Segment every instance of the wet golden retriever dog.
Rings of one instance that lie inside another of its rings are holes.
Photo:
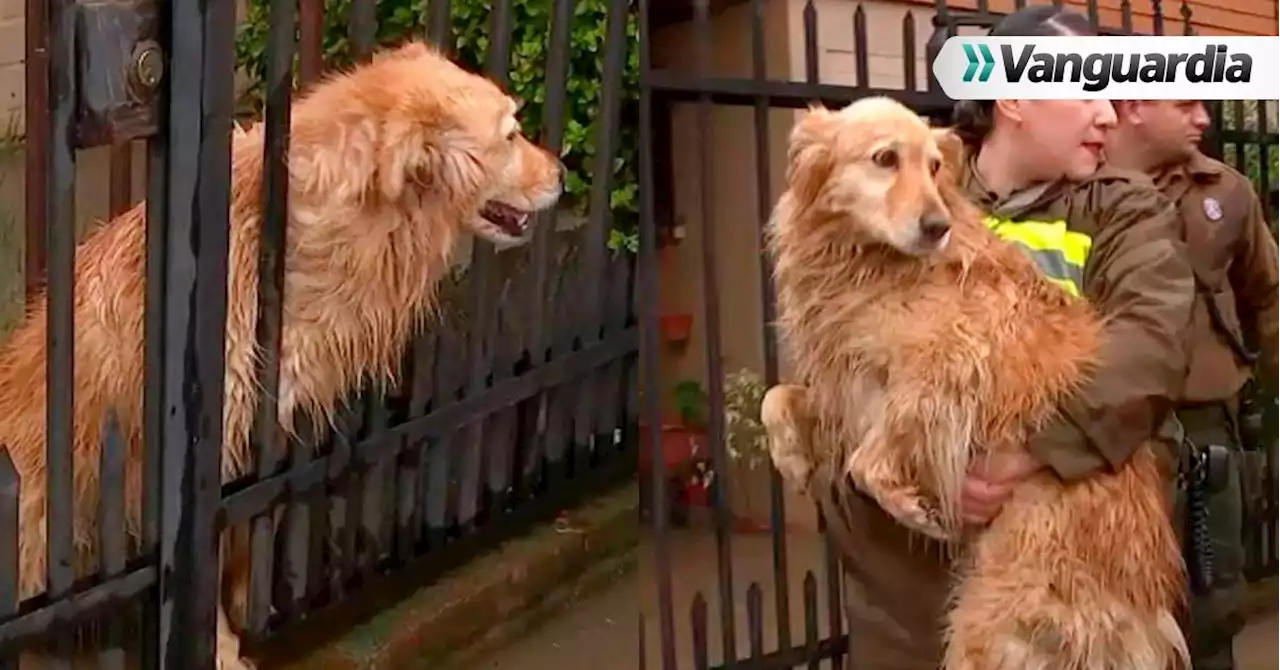
[[[1087,378],[1101,342],[1101,323],[1089,306],[1044,279],[1029,257],[989,232],[955,184],[960,151],[955,135],[930,128],[921,118],[896,102],[874,97],[837,111],[811,109],[790,137],[788,184],[769,224],[781,329],[795,364],[796,384],[771,388],[762,410],[774,461],[786,479],[804,489],[819,467],[848,477],[904,525],[943,541],[964,540],[957,555],[958,576],[948,617],[945,667],[949,670],[1163,670],[1183,661],[1187,652],[1172,613],[1179,604],[1183,567],[1166,511],[1155,453],[1146,445],[1123,470],[1068,487],[1050,473],[1028,480],[989,527],[969,537],[959,514],[960,486],[971,460],[1024,443]]]
[[[562,190],[562,167],[557,158],[521,136],[516,103],[493,83],[458,67],[419,42],[381,53],[371,62],[320,83],[293,106],[290,181],[278,418],[288,430],[297,409],[323,420],[333,418],[344,394],[365,379],[393,379],[402,348],[433,309],[436,283],[449,270],[458,239],[469,232],[498,243],[519,243],[528,237],[533,214],[555,204]],[[140,529],[145,230],[143,205],[100,226],[78,247],[75,268],[75,542],[81,570],[93,569],[100,431],[109,409],[117,410],[130,445],[127,479],[128,528],[135,540]],[[263,133],[260,125],[234,136],[226,342],[224,482],[248,473],[253,468],[249,434],[260,385],[255,375],[259,237],[263,186]],[[45,589],[45,431],[46,300],[41,296],[0,354],[0,443],[7,445],[22,481],[20,555],[21,596],[32,597]],[[233,594],[219,611],[218,666],[225,670],[248,668],[226,614],[226,605],[244,607],[247,562],[229,560],[223,576]]]

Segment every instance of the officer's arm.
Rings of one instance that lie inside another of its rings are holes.
[[[1242,243],[1231,265],[1229,280],[1237,300],[1237,310],[1244,336],[1259,349],[1259,371],[1267,388],[1275,391],[1277,383],[1277,332],[1280,328],[1278,308],[1280,284],[1277,244],[1267,225],[1261,204],[1251,188],[1245,188],[1251,201],[1250,215],[1242,235]]]
[[[1185,375],[1185,336],[1194,300],[1194,279],[1177,229],[1178,221],[1173,204],[1148,183],[1115,181],[1108,184],[1107,193],[1092,204],[1099,224],[1084,276],[1084,293],[1105,319],[1105,338],[1098,367],[1088,385],[1063,407],[1062,417],[1031,438],[1028,449],[1066,481],[1078,480],[1101,469],[1116,469],[1157,432],[1181,390]]]

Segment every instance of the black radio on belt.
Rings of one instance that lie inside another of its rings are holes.
[[[1209,515],[1208,502],[1209,496],[1225,488],[1229,475],[1231,452],[1225,445],[1197,445],[1189,440],[1184,440],[1183,459],[1180,475],[1181,484],[1186,492],[1186,508],[1185,557],[1193,591],[1201,595],[1212,589],[1215,581],[1214,572],[1214,552],[1209,527]]]

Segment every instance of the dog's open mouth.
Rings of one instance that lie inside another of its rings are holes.
[[[504,232],[514,237],[523,237],[528,228],[532,216],[531,213],[501,202],[490,200],[485,203],[480,212],[482,218],[498,227]]]

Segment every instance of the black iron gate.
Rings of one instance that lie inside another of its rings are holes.
[[[641,0],[641,118],[642,168],[641,268],[643,303],[644,418],[653,429],[642,447],[651,463],[661,463],[665,448],[660,397],[670,389],[659,368],[663,328],[656,310],[661,276],[658,258],[665,244],[681,237],[673,200],[682,178],[699,183],[697,218],[703,254],[700,258],[706,367],[706,440],[716,484],[710,488],[715,561],[714,578],[699,580],[675,545],[690,542],[687,532],[672,528],[672,508],[685,505],[673,492],[688,474],[650,476],[646,482],[655,594],[642,611],[640,649],[641,667],[746,668],[841,667],[848,647],[842,620],[842,581],[836,552],[824,533],[822,550],[798,565],[798,539],[787,534],[784,496],[778,474],[769,467],[769,575],[742,579],[739,571],[748,553],[766,550],[734,534],[729,499],[734,477],[727,475],[724,372],[721,332],[724,313],[720,294],[713,180],[724,159],[715,155],[713,110],[751,108],[751,134],[740,141],[753,144],[755,180],[739,185],[744,198],[754,191],[754,233],[763,249],[762,233],[772,208],[777,178],[771,160],[770,112],[779,109],[802,109],[814,101],[838,107],[867,96],[889,96],[944,124],[953,106],[928,71],[918,71],[917,55],[927,66],[948,36],[991,28],[1001,16],[980,0],[975,11],[953,10],[942,0],[935,2],[924,54],[918,54],[917,37],[923,12],[901,11],[901,80],[888,88],[871,84],[867,8],[858,4],[852,17],[852,82],[835,85],[819,72],[819,13],[813,0],[803,6],[803,63],[803,79],[770,75],[765,50],[779,51],[765,40],[769,22],[784,20],[776,13],[768,14],[765,0],[734,2]],[[1267,169],[1278,140],[1262,104],[1248,113],[1240,103],[1216,104],[1214,131],[1206,143],[1207,152],[1223,157],[1254,178],[1262,198],[1275,205],[1274,180]],[[1089,0],[1084,10],[1102,34],[1165,33],[1167,22],[1192,35],[1191,7],[1182,1],[1178,20],[1166,20],[1160,0],[1138,15],[1127,0],[1108,15],[1119,24],[1107,26],[1097,0]],[[773,330],[774,307],[768,259],[760,254],[763,357],[757,364],[766,388],[778,381],[778,359]],[[1255,574],[1275,574],[1276,530],[1273,508],[1250,524],[1259,529],[1249,557]],[[693,107],[692,130],[679,142],[698,154],[692,174],[679,175],[671,157],[677,106]],[[749,45],[749,75],[724,75],[716,65],[715,40]],[[656,52],[657,31],[679,23],[684,48],[674,57]],[[737,11],[736,28],[715,31],[713,18]],[[739,235],[753,229],[744,220]]]
[[[23,484],[8,451],[0,443],[0,668],[17,667],[19,653],[37,650],[56,668],[91,653],[102,668],[213,669],[221,531],[245,528],[252,566],[242,637],[252,652],[293,634],[316,641],[317,612],[329,623],[362,616],[588,496],[629,480],[636,466],[638,341],[635,258],[625,239],[634,233],[635,148],[634,11],[628,0],[502,0],[485,4],[479,21],[471,0],[327,4],[322,0],[248,0],[248,28],[237,25],[237,2],[203,0],[90,2],[83,0],[28,1],[27,277],[30,297],[47,300],[47,593],[22,599],[17,543],[46,541],[20,525],[19,494]],[[353,388],[337,430],[305,425],[295,441],[276,429],[289,181],[286,165],[294,88],[313,84],[325,66],[364,61],[380,44],[423,35],[441,50],[525,98],[526,132],[563,157],[571,179],[562,209],[542,214],[530,245],[499,252],[488,242],[475,243],[469,268],[445,286],[441,317],[405,351],[401,383],[387,390]],[[102,223],[104,231],[145,226],[145,248],[121,248],[145,260],[145,314],[119,313],[120,304],[99,305],[109,318],[142,320],[145,379],[129,415],[103,417],[97,528],[76,527],[78,471],[91,466],[73,454],[84,426],[75,426],[77,304],[97,300],[95,279],[77,271],[77,160],[92,147],[111,147],[110,173],[78,175],[110,183],[110,216],[133,224]],[[260,243],[257,337],[262,394],[251,441],[257,470],[244,481],[221,485],[223,409],[233,122],[242,111],[236,79],[237,56],[259,80],[257,113],[265,133]],[[78,574],[75,533],[91,533],[101,561],[98,575]],[[133,537],[126,496],[140,487],[126,480],[126,459],[141,469],[140,533]],[[145,205],[132,194],[133,148],[145,148]],[[244,42],[255,29],[262,44]]]

